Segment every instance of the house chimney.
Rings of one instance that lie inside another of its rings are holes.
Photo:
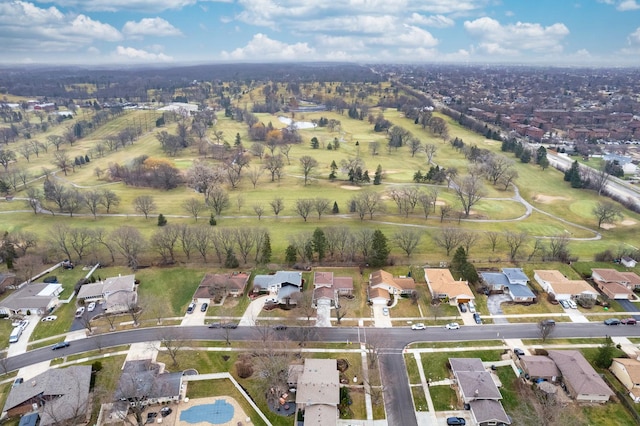
[[[479,395],[479,391],[477,388],[474,392],[474,394],[477,398]]]

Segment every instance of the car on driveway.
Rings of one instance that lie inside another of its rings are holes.
[[[604,320],[604,324],[610,326],[616,325],[620,325],[621,323],[622,322],[618,319],[614,318],[611,318]]]
[[[570,309],[570,306],[567,300],[562,299],[558,301],[562,307],[566,309]]]
[[[411,327],[412,330],[425,330],[426,328],[425,324],[421,323],[415,323],[417,324],[413,324]]]
[[[208,308],[208,303],[203,303],[201,306],[201,312],[206,312]]]
[[[634,318],[626,318],[621,320],[621,324],[630,325],[635,325],[637,324],[637,320]]]
[[[22,330],[25,330],[27,327],[29,323],[29,320],[21,320],[18,325]]]
[[[163,407],[160,411],[161,416],[164,417],[165,417],[171,414],[173,410],[169,407]]]
[[[52,346],[52,350],[56,350],[65,348],[70,346],[70,343],[66,341],[62,341],[64,342],[59,342],[55,344]]]
[[[57,318],[58,317],[54,315],[50,315],[41,319],[42,322],[46,322],[55,321]]]
[[[445,325],[445,328],[450,330],[459,329],[460,327],[459,323],[453,322]]]
[[[194,311],[196,307],[196,303],[192,302],[193,303],[190,303],[187,309],[187,314],[192,314]]]
[[[87,311],[90,312],[94,311],[96,307],[96,303],[95,302],[91,302],[87,307]]]
[[[147,416],[146,423],[144,424],[154,423],[156,418],[157,418],[158,414],[157,412],[151,412],[147,414]]]
[[[458,417],[450,417],[448,418],[447,419],[447,425],[450,426],[462,426],[466,425],[466,422],[464,418]]]
[[[385,306],[382,310],[383,315],[388,316],[389,314],[389,309],[386,307]]]
[[[466,303],[459,303],[459,309],[461,313],[465,313],[467,312],[467,308],[465,304]]]
[[[518,348],[514,348],[513,351],[515,355],[519,358],[525,355],[525,353],[522,349]]]
[[[14,381],[12,387],[18,386],[24,382],[24,379],[21,377],[17,377]]]
[[[477,312],[473,314],[473,317],[477,325],[478,324],[482,324],[482,320],[479,314]]]
[[[80,307],[76,310],[75,315],[75,317],[78,318],[82,317],[85,311],[85,307]]]
[[[570,299],[569,299],[566,301],[571,309],[577,309],[578,307],[575,301]]]

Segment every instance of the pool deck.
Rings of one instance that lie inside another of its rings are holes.
[[[174,426],[210,426],[214,424],[206,421],[197,423],[189,423],[184,421],[180,421],[180,416],[183,411],[195,406],[206,404],[214,404],[216,400],[222,399],[234,407],[234,416],[229,422],[223,423],[216,423],[219,425],[229,426],[248,425],[252,423],[247,421],[248,417],[237,401],[233,398],[226,396],[221,396],[219,397],[214,397],[191,399],[187,402],[182,402],[177,406],[178,410],[176,414]]]

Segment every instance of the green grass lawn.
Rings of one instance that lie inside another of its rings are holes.
[[[413,354],[404,354],[405,365],[409,379],[409,384],[420,384],[420,378],[417,363],[415,358]]]
[[[504,352],[501,350],[475,350],[473,351],[456,352],[454,351],[445,352],[425,353],[421,354],[421,360],[425,374],[426,379],[432,381],[438,381],[451,376],[451,372],[448,368],[448,359],[452,357],[475,358],[480,358],[484,361],[496,361],[500,359],[500,355]]]
[[[455,410],[459,408],[458,399],[456,393],[456,391],[449,386],[445,385],[441,386],[430,386],[429,391],[431,396],[435,411],[446,411]]]
[[[417,411],[429,411],[427,402],[423,387],[420,385],[418,386],[411,386],[411,390],[413,399],[414,406]]]

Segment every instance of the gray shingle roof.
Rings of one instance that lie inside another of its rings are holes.
[[[556,364],[562,375],[564,381],[572,387],[576,391],[578,395],[607,395],[611,396],[614,394],[600,376],[579,351],[571,350],[549,350],[548,355]]]
[[[272,275],[255,275],[253,283],[254,287],[258,287],[264,289],[280,284],[288,283],[300,287],[302,284],[302,276],[301,272],[289,271],[278,271]]]
[[[511,420],[505,411],[502,405],[499,401],[491,400],[477,400],[469,402],[472,413],[478,423],[490,422],[494,421],[500,423],[511,424]]]

